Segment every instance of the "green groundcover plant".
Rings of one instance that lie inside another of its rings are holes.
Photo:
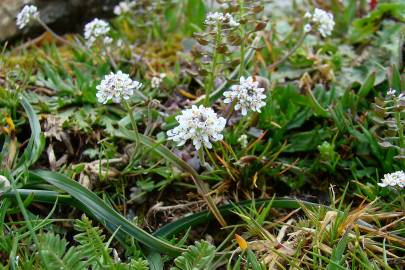
[[[327,1],[183,0],[137,0],[118,2],[111,19],[94,18],[84,25],[82,33],[59,35],[43,21],[43,11],[29,4],[22,7],[16,18],[17,28],[43,27],[44,33],[33,39],[22,38],[13,44],[3,43],[0,61],[0,269],[265,269],[403,269],[405,252],[405,136],[405,92],[404,59],[405,5],[402,1],[331,0]]]

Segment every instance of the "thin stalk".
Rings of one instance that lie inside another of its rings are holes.
[[[405,151],[405,143],[403,126],[401,120],[401,111],[396,111],[394,114],[395,119],[398,130],[399,144],[400,148],[399,152],[399,156],[401,156],[405,155],[405,153],[402,152]],[[399,105],[400,102],[397,97],[394,99],[395,105]],[[405,162],[404,160],[400,160],[404,168],[405,166]]]
[[[307,35],[307,33],[303,32],[300,37],[298,41],[292,49],[285,55],[280,59],[268,67],[268,70],[272,70],[276,68],[277,66],[281,64],[289,58],[301,45],[305,39],[305,38]]]
[[[139,145],[139,134],[136,122],[133,114],[133,110],[129,104],[126,100],[123,100],[126,108],[129,115],[130,121],[133,129],[135,133],[135,142],[134,140],[135,145],[135,149],[137,149]]]
[[[203,167],[207,166],[206,165],[204,154],[203,146],[202,148],[201,146],[198,150],[198,156],[200,161],[200,165]]]
[[[40,25],[56,39],[61,42],[70,46],[77,49],[84,49],[80,46],[71,42],[57,34],[50,28],[40,19],[38,17],[37,21]]]
[[[246,35],[244,30],[242,26],[240,28],[242,39],[241,38],[240,55],[240,59],[239,72],[237,78],[238,82],[243,75],[245,67],[245,41]],[[235,103],[236,105],[236,100],[233,100],[228,109],[225,116],[226,118],[226,125],[227,125],[234,111]],[[240,17],[242,18],[244,14],[243,0],[239,0],[240,10]]]
[[[112,66],[115,71],[118,70],[118,64],[117,66],[116,62],[113,57],[109,48],[108,47],[107,45],[106,48],[107,49],[105,49],[107,57],[108,57]]]
[[[240,28],[242,39],[241,38],[240,55],[240,64],[239,68],[238,81],[242,76],[244,71],[245,63],[245,37],[246,39],[245,32],[243,26],[240,27]],[[239,0],[240,10],[240,18],[243,18],[244,12],[243,0]]]
[[[206,87],[205,100],[205,106],[209,106],[210,102],[209,97],[211,92],[212,92],[214,85],[215,76],[216,72],[217,61],[218,55],[218,49],[220,42],[221,35],[220,30],[220,23],[218,23],[217,28],[217,32],[216,32],[214,49],[212,62],[211,69],[211,70]]]
[[[11,187],[12,191],[14,192],[16,197],[17,203],[23,216],[25,220],[30,233],[34,241],[40,256],[43,263],[45,263],[45,259],[43,255],[42,251],[40,247],[41,246],[36,234],[34,230],[27,212],[23,202],[19,193],[17,190],[14,179],[10,179]]]

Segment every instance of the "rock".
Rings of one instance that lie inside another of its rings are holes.
[[[30,0],[0,0],[0,41],[10,40],[23,35],[31,36],[43,30],[37,26],[30,26],[20,31],[16,26],[16,16],[25,4],[33,4],[37,6],[40,12],[41,19],[55,31],[61,33],[82,31],[83,24],[96,17],[104,18],[112,15],[113,7],[120,1],[116,0]]]

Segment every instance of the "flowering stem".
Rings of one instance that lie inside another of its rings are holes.
[[[229,104],[227,110],[225,114],[226,124],[224,125],[227,125],[230,119],[233,114],[236,103],[236,100],[233,100],[231,104]]]
[[[239,80],[242,75],[243,75],[245,63],[245,37],[246,39],[245,32],[243,26],[240,26],[241,35],[242,37],[241,41],[240,54],[240,62],[238,78]],[[243,0],[239,0],[240,10],[240,18],[243,18],[244,13]]]
[[[216,35],[212,62],[211,70],[206,87],[205,100],[205,106],[209,106],[210,100],[209,98],[211,93],[214,86],[214,82],[215,78],[217,61],[218,56],[218,52],[217,52],[220,42],[221,35],[220,30],[220,23],[218,23]]]
[[[106,52],[106,54],[108,57],[114,70],[117,70],[118,68],[118,67],[113,57],[109,48],[108,47],[107,45],[105,50]]]
[[[207,166],[206,165],[204,154],[204,150],[203,147],[200,147],[198,150],[198,156],[200,161],[200,165],[203,167]]]
[[[402,188],[398,188],[399,196],[399,198],[401,206],[403,212],[405,213],[405,202],[404,197],[405,193],[402,190]]]
[[[57,34],[50,28],[39,18],[37,18],[37,22],[48,32],[56,39],[61,42],[70,46],[77,49],[82,49],[82,48],[75,44],[62,37]]]
[[[128,112],[131,124],[133,129],[135,133],[135,147],[136,149],[139,144],[139,134],[136,122],[134,117],[132,108],[130,106],[126,100],[123,100],[124,104],[125,105]]]
[[[401,120],[401,111],[396,111],[394,114],[395,119],[398,130],[399,144],[400,148],[399,152],[399,156],[402,157],[405,153],[403,153],[403,152],[405,148],[404,132],[403,127]],[[399,102],[398,98],[395,98],[394,104],[397,105],[399,105],[400,101]],[[402,158],[401,161],[402,164],[404,168],[405,166],[405,162]]]
[[[276,68],[277,66],[281,64],[289,58],[301,45],[305,39],[305,38],[307,35],[307,33],[305,32],[303,32],[300,37],[298,41],[292,49],[285,55],[280,59],[268,67],[268,70],[272,70]]]

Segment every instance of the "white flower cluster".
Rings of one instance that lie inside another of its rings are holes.
[[[219,12],[213,12],[215,13],[209,12],[205,20],[205,24],[214,28],[216,28],[218,24],[219,23],[228,25],[230,27],[238,27],[239,25],[239,23],[235,21],[231,14],[227,13],[224,14]]]
[[[88,47],[91,47],[98,38],[103,38],[103,40],[104,44],[108,44],[112,42],[112,39],[109,37],[107,35],[110,30],[110,26],[109,25],[106,21],[96,18],[90,22],[85,25],[84,32],[84,38],[86,39],[86,43]]]
[[[123,14],[128,13],[135,7],[136,3],[136,1],[121,1],[119,4],[114,7],[114,14],[119,15]]]
[[[263,100],[267,97],[264,93],[265,89],[259,87],[259,82],[255,81],[252,76],[247,78],[241,77],[240,80],[240,85],[233,85],[230,89],[230,91],[227,91],[223,94],[225,98],[224,101],[226,103],[230,103],[235,101],[235,110],[242,110],[242,115],[246,115],[248,110],[256,111],[257,112],[261,112],[260,108],[266,105]]]
[[[159,88],[159,87],[163,80],[166,76],[166,74],[164,73],[160,73],[159,75],[155,76],[153,76],[151,80],[151,84],[152,88]]]
[[[313,26],[318,29],[322,36],[325,37],[331,35],[335,25],[333,14],[332,14],[321,9],[316,8],[313,14],[307,12],[304,17],[308,19],[310,19],[310,23],[305,25],[304,27],[304,31],[306,32],[310,32],[312,30]]]
[[[27,5],[18,13],[17,17],[16,24],[19,29],[22,29],[31,22],[31,20],[35,19],[39,17],[39,13],[37,7],[33,5]]]
[[[193,105],[191,109],[182,110],[182,114],[177,116],[176,119],[178,121],[179,125],[173,129],[167,132],[169,139],[178,142],[178,146],[184,145],[187,140],[191,140],[197,150],[204,146],[210,149],[212,146],[211,141],[213,142],[218,141],[223,139],[223,135],[221,133],[225,127],[226,121],[223,117],[218,117],[212,108],[207,108],[201,105],[198,107]]]
[[[383,182],[379,183],[377,184],[382,187],[386,187],[389,186],[394,187],[398,186],[400,188],[404,188],[405,186],[405,175],[404,171],[400,170],[402,171],[397,171],[393,173],[391,173],[385,174],[383,179],[380,180]]]
[[[116,73],[111,72],[109,75],[106,75],[99,85],[96,88],[98,91],[96,95],[99,102],[105,104],[111,99],[114,103],[120,103],[123,99],[128,100],[135,92],[141,88],[142,84],[137,81],[132,80],[129,75],[122,72],[121,70]]]

